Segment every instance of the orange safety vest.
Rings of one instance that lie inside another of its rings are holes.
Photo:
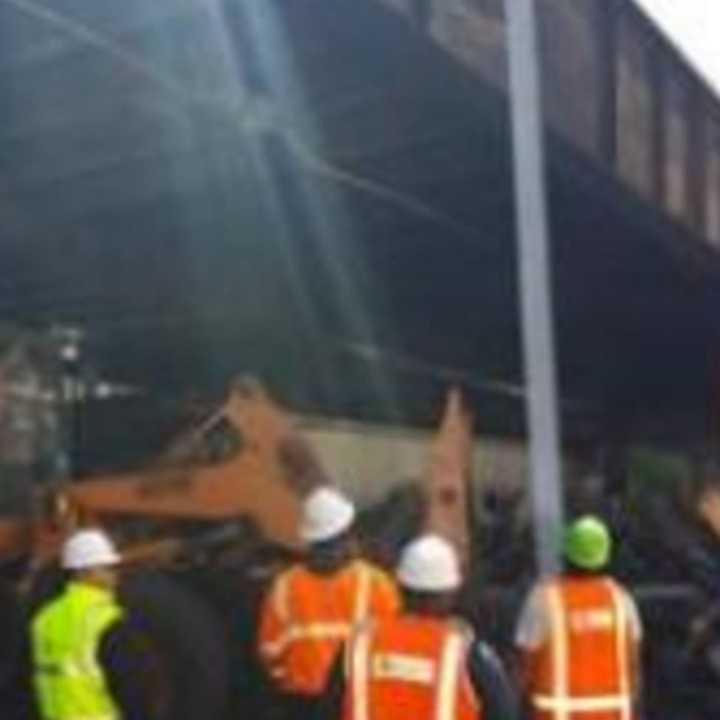
[[[259,637],[260,657],[268,672],[280,689],[286,692],[311,696],[316,696],[322,693],[339,648],[350,637],[356,626],[369,618],[393,615],[399,611],[400,601],[395,584],[384,572],[364,561],[355,561],[335,573],[327,575],[315,573],[301,565],[296,565],[278,577],[262,608]]]
[[[634,681],[632,677],[633,640],[624,591],[608,577],[592,577],[584,578],[566,577],[548,583],[543,589],[543,599],[549,619],[549,630],[543,645],[531,653],[530,699],[535,720],[633,720]]]
[[[461,720],[483,720],[482,706],[472,686],[467,668],[467,657],[470,635],[458,622],[408,615],[369,624],[360,630],[348,645],[346,655],[346,688],[343,703],[343,720]]]

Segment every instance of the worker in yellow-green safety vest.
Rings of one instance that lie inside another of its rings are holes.
[[[147,720],[148,716],[131,649],[132,645],[124,612],[115,597],[120,557],[112,541],[103,531],[96,529],[82,529],[70,536],[62,549],[62,567],[69,573],[69,580],[63,593],[43,606],[32,621],[31,637],[36,697],[41,720]]]

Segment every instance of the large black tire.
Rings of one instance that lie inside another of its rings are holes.
[[[28,614],[15,591],[10,585],[0,584],[0,636],[3,640],[0,644],[0,717],[4,720],[28,720],[33,717],[34,707],[32,689],[32,668],[30,660],[30,648],[28,626]]]
[[[3,583],[0,586],[0,636],[3,640],[0,644],[0,693],[16,682],[19,674],[21,661],[26,657],[28,640],[26,629],[26,613],[17,594],[12,587]]]
[[[228,656],[222,626],[214,610],[198,595],[175,579],[159,573],[141,572],[124,578],[120,593],[121,599],[142,639],[137,649],[151,656],[143,658],[142,667],[151,669],[147,690],[154,693],[154,717],[148,720],[223,720],[226,716],[229,691]]]

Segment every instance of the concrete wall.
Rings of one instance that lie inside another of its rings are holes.
[[[326,466],[334,475],[338,483],[363,506],[383,498],[395,487],[409,480],[417,480],[424,475],[433,434],[430,432],[350,421],[303,418],[299,426],[311,439]],[[524,446],[517,441],[489,439],[479,439],[475,442],[473,479],[479,496],[482,489],[491,487],[508,492],[524,487],[527,463]]]

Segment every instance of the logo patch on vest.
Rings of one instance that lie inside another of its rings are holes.
[[[614,615],[612,611],[608,609],[593,609],[580,611],[578,610],[571,612],[569,620],[572,632],[581,633],[603,631],[612,629],[614,625]]]
[[[435,662],[426,658],[417,656],[390,653],[375,655],[372,659],[371,675],[376,679],[400,680],[407,682],[432,685],[434,681],[435,675]]]

